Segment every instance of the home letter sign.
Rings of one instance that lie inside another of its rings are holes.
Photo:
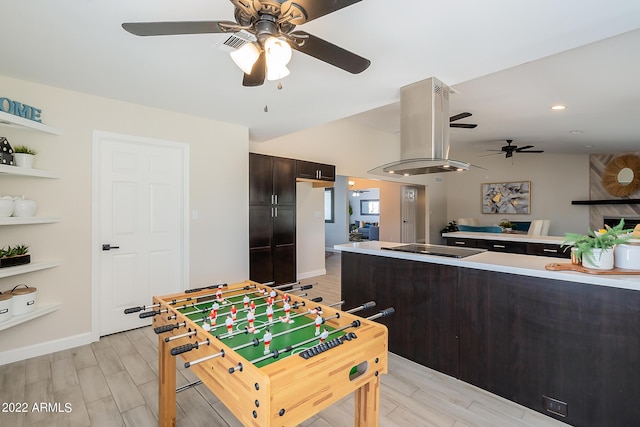
[[[37,122],[41,122],[41,110],[31,106],[12,100],[8,98],[4,98],[0,97],[0,111],[1,111]]]

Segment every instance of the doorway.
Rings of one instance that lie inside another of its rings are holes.
[[[142,319],[136,314],[124,314],[125,308],[152,304],[152,296],[179,292],[185,289],[188,279],[188,199],[189,189],[188,172],[189,148],[187,144],[94,131],[93,140],[93,242],[92,255],[93,263],[92,332],[102,336],[150,324],[151,318]]]
[[[401,191],[401,242],[406,243],[412,243],[416,242],[417,231],[416,230],[417,214],[418,188],[411,186],[402,186]]]

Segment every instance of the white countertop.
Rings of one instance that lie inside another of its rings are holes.
[[[455,258],[382,250],[381,247],[391,247],[403,245],[405,243],[372,241],[354,242],[333,246],[340,251],[357,253],[424,262],[470,268],[558,280],[636,290],[640,290],[640,270],[638,275],[596,275],[570,271],[551,271],[545,269],[545,264],[569,262],[566,260],[557,258],[486,251],[481,253],[464,258]]]
[[[513,233],[495,233],[459,231],[457,232],[451,232],[443,233],[442,236],[445,237],[473,239],[498,240],[517,242],[539,243],[554,244],[560,245],[566,238],[559,236],[546,236],[532,235]]]

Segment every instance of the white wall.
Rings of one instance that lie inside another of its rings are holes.
[[[63,305],[59,311],[0,332],[0,364],[39,354],[86,343],[91,331],[91,227],[92,215],[91,162],[92,131],[97,130],[187,143],[190,147],[190,209],[199,211],[199,219],[190,221],[190,287],[213,283],[217,280],[234,282],[248,279],[248,128],[78,93],[0,76],[1,95],[42,109],[42,122],[63,130],[62,136],[51,136],[29,131],[0,127],[0,135],[7,136],[12,144],[26,143],[39,150],[35,167],[60,173],[62,179],[54,180],[0,176],[0,195],[24,195],[37,201],[40,215],[62,216],[62,222],[54,224],[11,226],[0,227],[0,246],[22,242],[30,245],[33,259],[63,258],[63,266],[34,273],[0,279],[0,290],[4,291],[20,283],[26,283],[37,288],[39,302],[59,302]]]
[[[348,239],[349,227],[348,225],[349,221],[347,195],[348,178],[344,176],[338,175],[334,184],[334,223],[325,223],[325,250],[333,250],[334,245],[347,243]]]
[[[589,198],[589,155],[516,154],[508,160],[502,155],[479,157],[478,153],[457,153],[451,156],[485,168],[488,170],[473,168],[468,172],[447,174],[447,222],[443,223],[443,228],[448,221],[464,217],[478,218],[482,225],[496,224],[503,218],[519,221],[528,221],[534,219],[551,219],[549,234],[562,236],[567,232],[584,232],[589,226],[589,210],[587,206],[570,205],[572,200],[584,200]],[[481,183],[531,181],[531,215],[481,214]]]
[[[300,280],[310,277],[326,274],[324,259],[324,242],[325,238],[324,219],[324,188],[314,188],[310,182],[300,182],[296,184],[296,246],[297,268],[297,279]]]

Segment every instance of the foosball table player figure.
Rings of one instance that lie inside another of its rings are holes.
[[[183,293],[154,297],[152,305],[128,308],[125,313],[141,312],[140,317],[153,317],[152,325],[159,338],[159,399],[158,420],[160,426],[176,426],[176,371],[177,355],[184,360],[184,366],[191,369],[200,380],[192,384],[204,383],[243,425],[255,427],[296,426],[351,393],[355,393],[354,425],[360,427],[378,426],[380,405],[380,375],[388,373],[388,332],[386,327],[374,320],[394,313],[394,308],[387,308],[368,318],[359,317],[355,313],[376,306],[374,301],[342,311],[343,301],[329,305],[321,305],[322,298],[306,299],[302,293],[313,285],[290,284],[272,287],[251,281],[189,290]],[[224,325],[215,320],[219,315],[226,318]]]

